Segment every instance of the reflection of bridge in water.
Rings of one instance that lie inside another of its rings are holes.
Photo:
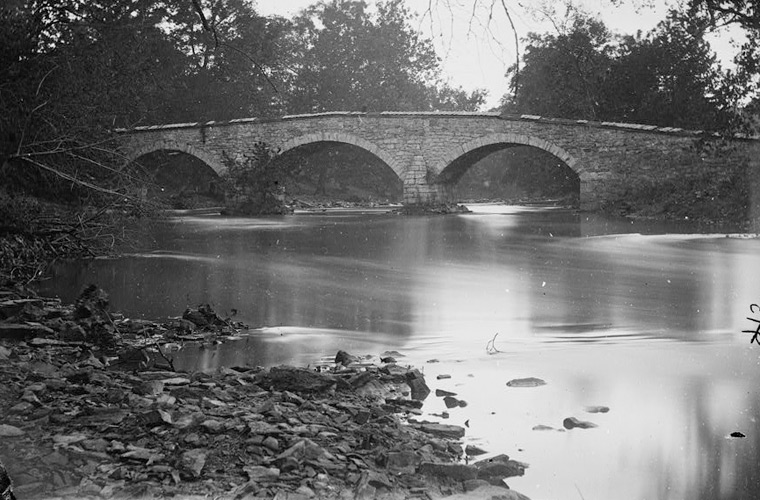
[[[140,127],[123,132],[122,146],[127,159],[133,161],[146,154],[161,150],[180,151],[197,157],[219,173],[226,169],[224,158],[242,158],[258,140],[284,152],[303,146],[323,142],[345,143],[362,148],[385,162],[403,182],[405,204],[445,202],[453,201],[453,188],[461,177],[471,166],[491,153],[514,146],[531,146],[551,153],[573,170],[580,178],[580,208],[593,209],[604,203],[624,200],[631,184],[656,185],[672,181],[681,182],[688,177],[720,168],[748,168],[759,175],[746,175],[751,179],[760,176],[760,141],[736,141],[718,161],[708,160],[695,144],[698,139],[711,137],[697,132],[643,125],[551,119],[527,115],[517,116],[483,113],[384,112],[380,113],[335,112],[307,115],[287,116],[275,119],[243,119],[220,122],[174,124]]]

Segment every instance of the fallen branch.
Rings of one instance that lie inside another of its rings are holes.
[[[499,350],[495,347],[495,340],[499,333],[497,332],[492,339],[488,342],[486,346],[486,350],[488,354],[493,354],[499,353],[503,352]]]

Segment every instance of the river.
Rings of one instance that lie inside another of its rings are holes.
[[[468,406],[449,410],[448,424],[468,425],[466,441],[489,451],[488,456],[502,452],[530,465],[524,477],[507,480],[511,487],[534,499],[752,499],[760,497],[760,345],[750,343],[755,324],[750,306],[760,301],[760,239],[725,233],[701,234],[692,226],[626,220],[562,210],[476,205],[472,214],[443,216],[408,216],[344,211],[268,218],[178,217],[159,224],[135,245],[141,250],[125,257],[59,265],[39,291],[72,300],[85,285],[94,282],[109,292],[113,307],[131,317],[160,318],[179,315],[187,307],[209,302],[220,313],[259,327],[240,341],[199,350],[189,348],[176,354],[179,367],[210,370],[222,365],[315,365],[341,349],[357,354],[399,351],[398,361],[423,368],[429,386],[455,392]],[[547,385],[531,388],[508,387],[506,381],[525,377],[541,377]],[[426,417],[446,410],[442,400],[431,394],[423,408]],[[596,428],[563,430],[566,416],[591,421]],[[608,406],[608,413],[588,413],[587,406]],[[555,430],[532,430],[539,424]]]

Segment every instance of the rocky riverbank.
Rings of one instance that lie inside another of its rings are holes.
[[[164,323],[130,320],[107,310],[107,295],[95,287],[89,287],[75,304],[67,305],[20,288],[0,289],[0,459],[8,472],[16,498],[228,498],[232,499],[413,498],[526,498],[507,488],[504,478],[524,474],[526,465],[501,455],[469,465],[460,441],[466,428],[424,421],[421,415],[422,400],[433,395],[420,371],[397,363],[391,352],[375,362],[340,352],[332,364],[310,369],[294,367],[232,367],[213,373],[177,373],[165,353],[168,344],[193,341],[220,342],[245,326],[220,317],[208,306],[187,310],[181,317]]]

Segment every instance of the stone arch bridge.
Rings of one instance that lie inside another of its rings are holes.
[[[629,185],[642,182],[655,184],[695,175],[700,169],[720,167],[747,168],[760,177],[760,140],[735,140],[738,145],[718,159],[708,158],[704,148],[695,147],[698,140],[715,138],[699,132],[642,125],[554,119],[528,115],[513,116],[494,113],[434,112],[332,112],[318,114],[286,116],[274,119],[240,119],[223,122],[185,123],[140,127],[121,131],[120,146],[127,161],[136,161],[140,156],[159,150],[174,150],[184,152],[199,158],[220,174],[225,171],[225,158],[240,158],[259,140],[284,152],[309,144],[328,141],[351,144],[374,154],[388,165],[402,181],[405,205],[452,202],[454,184],[469,167],[492,152],[518,145],[532,146],[551,153],[577,173],[580,180],[580,201],[582,209],[594,209],[604,204],[623,201]]]

